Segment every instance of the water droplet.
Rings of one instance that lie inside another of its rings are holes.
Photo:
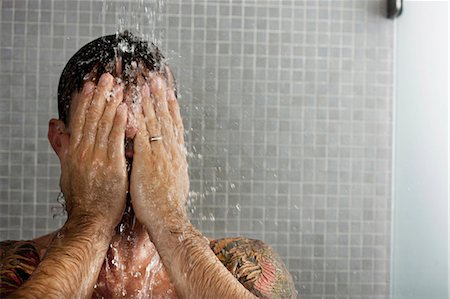
[[[231,189],[235,189],[235,184],[233,183],[230,184]]]
[[[114,257],[111,262],[116,268],[119,268],[119,263],[117,259],[117,257]]]
[[[215,221],[215,218],[213,214],[211,213],[209,213],[209,218],[211,221]]]
[[[109,102],[114,95],[114,93],[110,91],[109,92],[105,92],[104,96],[105,96],[107,102]]]
[[[236,204],[236,209],[239,211],[241,211],[241,208],[239,204]]]

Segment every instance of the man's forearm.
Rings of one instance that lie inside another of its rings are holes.
[[[12,298],[90,298],[111,239],[113,228],[103,226],[88,219],[78,218],[80,219],[69,219],[61,230],[54,238],[45,256],[28,281],[8,297]]]
[[[183,298],[255,298],[224,266],[217,258],[209,246],[209,242],[187,219],[174,226],[173,218],[169,227],[160,227],[149,232],[167,270],[168,270],[170,277],[176,288],[177,294]]]

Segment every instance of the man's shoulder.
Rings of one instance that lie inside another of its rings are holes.
[[[5,240],[0,242],[0,297],[3,297],[16,289],[29,278],[40,262],[39,250],[35,240]]]
[[[42,256],[42,252],[45,252],[52,240],[56,232],[52,232],[52,233],[42,236],[36,238],[31,240],[6,240],[0,241],[0,257],[2,260],[7,257],[16,254],[27,254],[30,252],[37,252],[39,256]]]
[[[16,255],[27,254],[31,252],[36,252],[38,251],[37,244],[34,240],[2,240],[4,241],[0,241],[0,257],[2,260],[12,255]]]
[[[297,294],[292,277],[280,257],[270,245],[260,240],[241,237],[226,238],[215,240],[210,240],[210,246],[216,256],[238,281],[251,292],[258,297],[269,298],[296,298]]]

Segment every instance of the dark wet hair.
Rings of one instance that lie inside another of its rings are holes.
[[[121,59],[122,71],[132,67],[132,63],[138,62],[143,64],[145,68],[151,71],[159,72],[163,70],[163,63],[164,57],[155,45],[139,38],[128,32],[124,33],[104,36],[90,42],[84,46],[71,57],[61,74],[58,87],[58,107],[59,119],[63,121],[67,124],[69,120],[69,113],[73,92],[80,92],[86,79],[87,75],[91,74],[92,70],[97,74],[97,78],[88,78],[95,82],[100,75],[106,72],[115,73],[116,63],[117,59]],[[128,81],[126,71],[123,80]]]

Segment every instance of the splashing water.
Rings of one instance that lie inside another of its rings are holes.
[[[152,298],[153,296],[153,286],[159,282],[156,280],[156,276],[159,271],[160,271],[162,267],[162,263],[158,254],[155,254],[146,268],[144,280],[141,293],[139,291],[140,297],[141,298]]]
[[[106,19],[106,12],[113,4],[117,8],[115,16],[117,33],[121,33],[127,31],[140,38],[150,42],[161,48],[165,33],[161,24],[163,13],[165,6],[163,0],[144,0],[122,1],[111,1],[103,0],[103,12]],[[158,284],[157,273],[161,270],[162,264],[158,255],[154,255],[145,269],[145,274],[138,271],[130,271],[124,268],[122,256],[117,259],[119,243],[109,245],[115,257],[111,262],[111,268],[116,268],[122,271],[124,277],[119,289],[118,293],[124,297],[130,297],[132,292],[127,292],[125,288],[125,282],[127,274],[138,279],[142,274],[144,279],[141,290],[138,291],[137,298],[152,298],[154,286]],[[205,193],[199,192],[189,192],[187,203],[188,211],[193,214],[196,208],[194,204],[199,200],[202,202],[206,195],[211,193],[222,192],[223,188],[220,186],[212,186]],[[183,146],[182,151],[190,158],[203,160],[203,156],[196,152],[195,145],[192,152],[188,152],[186,147]],[[129,53],[136,50],[125,42],[118,45],[120,51],[124,53]],[[131,236],[126,236],[128,230],[123,224],[119,226],[118,233],[131,243]],[[132,108],[137,108],[140,104],[140,99],[132,92]],[[204,216],[204,220],[215,221],[215,217],[213,213],[209,213]],[[137,66],[132,64],[130,69],[125,69],[124,72],[132,72]],[[105,259],[107,271],[109,271],[110,264]],[[229,188],[236,189],[235,185],[231,183]],[[240,207],[238,203],[235,209],[240,212]],[[205,143],[205,139],[202,135],[202,143]],[[133,229],[135,224],[135,218],[133,218]],[[132,166],[127,164],[128,171]],[[101,287],[100,283],[94,287]],[[114,95],[108,94],[108,98]],[[178,93],[178,99],[181,97]],[[136,246],[134,242],[132,247]]]
[[[111,10],[113,5],[117,5],[116,18],[117,31],[118,33],[126,31],[130,31],[135,35],[145,40],[153,42],[155,45],[160,46],[164,36],[163,26],[161,24],[163,13],[165,6],[164,0],[146,0],[124,1],[116,1],[118,2],[103,0],[102,7],[102,11],[105,16],[107,11]],[[133,50],[124,48],[121,50]]]
[[[62,217],[66,215],[66,205],[64,196],[62,192],[60,192],[57,197],[57,202],[61,205],[59,206],[52,206],[51,209],[52,214],[54,219],[58,217]]]

